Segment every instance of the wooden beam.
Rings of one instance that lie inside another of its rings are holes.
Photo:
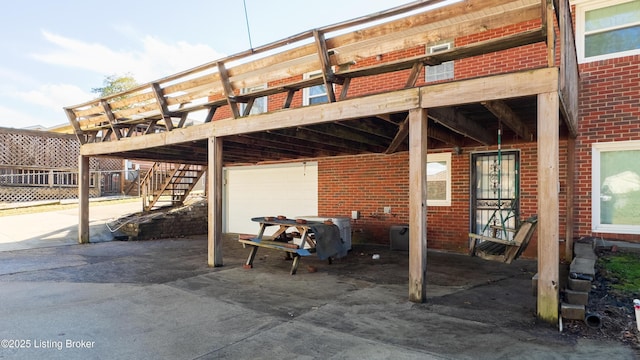
[[[180,116],[180,118],[177,127],[180,128],[184,126],[186,121],[188,117],[188,113],[182,113]]]
[[[169,111],[167,102],[165,97],[163,91],[158,83],[155,82],[151,84],[152,88],[156,101],[158,105],[161,110],[161,114],[164,120],[167,130],[170,131],[173,129],[173,123]]]
[[[294,128],[340,120],[346,120],[407,111],[411,108],[416,108],[419,103],[418,95],[420,91],[418,87],[389,93],[372,95],[344,101],[263,114],[243,118],[219,120],[203,124],[182,128],[177,128],[170,132],[163,132],[133,137],[114,142],[99,144],[87,144],[80,149],[81,154],[94,156],[118,152],[128,151],[206,139],[214,133],[217,137],[280,129],[290,127]]]
[[[516,97],[536,95],[542,93],[557,91],[558,68],[545,68],[515,73],[498,75],[408,89],[350,99],[338,102],[257,115],[245,118],[227,119],[165,132],[133,137],[114,142],[99,144],[86,144],[81,147],[81,154],[91,156],[104,155],[115,152],[120,152],[179,143],[206,139],[215,133],[217,137],[272,130],[281,128],[303,126],[328,122],[374,116],[383,118],[384,114],[402,113],[417,107],[429,108],[471,103]],[[431,108],[430,115],[436,110]],[[495,141],[484,141],[488,143]]]
[[[79,213],[78,224],[78,242],[81,244],[89,243],[90,236],[89,229],[89,199],[90,177],[90,158],[87,156],[79,156],[78,169],[79,173],[78,182],[78,189],[79,193],[78,196],[79,204],[78,209]]]
[[[347,98],[348,92],[350,85],[351,79],[349,78],[344,78],[343,81],[341,92],[339,98],[341,101]]]
[[[339,122],[337,123],[341,126],[356,130],[362,133],[370,135],[387,140],[393,140],[389,133],[396,130],[398,125],[386,122],[376,117],[372,117],[370,118],[365,118],[356,120]]]
[[[115,135],[117,140],[119,140],[122,136],[122,135],[119,128],[115,128],[114,125],[115,121],[116,121],[110,106],[105,100],[101,100],[100,103],[107,117],[109,124],[110,128]]]
[[[465,117],[454,108],[449,107],[447,108],[437,108],[429,109],[429,117],[438,123],[448,128],[453,131],[472,139],[484,145],[495,144],[495,136],[484,126]]]
[[[256,98],[254,96],[247,101],[245,108],[242,114],[243,117],[248,116],[251,112],[251,110],[254,104]]]
[[[218,62],[218,70],[220,75],[220,79],[223,87],[225,96],[234,118],[239,118],[240,116],[238,105],[235,98],[235,94],[229,80],[229,76],[226,68],[223,62]]]
[[[370,152],[375,153],[382,152],[385,147],[380,144],[367,144],[358,142],[347,138],[335,136],[329,132],[325,132],[318,128],[304,127],[300,127],[296,128],[273,130],[270,132],[291,137],[299,140],[303,140],[309,142],[313,142],[320,146],[330,146],[342,149],[341,153],[346,153],[355,151],[360,152]]]
[[[559,314],[559,204],[558,188],[559,184],[559,99],[557,91],[538,95],[537,143],[538,163],[538,189],[537,193],[538,205],[538,257],[537,312],[538,318],[553,324],[558,324]]]
[[[64,108],[65,112],[69,121],[72,126],[77,137],[80,143],[80,144],[84,144],[88,141],[86,136],[81,129],[78,122],[77,118],[73,109],[69,108]]]
[[[557,91],[558,87],[558,78],[559,72],[557,68],[544,68],[538,69],[465,80],[439,84],[421,87],[421,107],[430,108],[448,106],[518,97],[528,96]]]
[[[561,107],[564,119],[570,133],[570,137],[578,137],[578,98],[580,78],[575,42],[574,27],[572,19],[571,8],[568,0],[561,0],[559,6],[555,8],[558,13],[561,38],[560,43],[561,54],[560,57],[560,81]]]
[[[278,136],[273,133],[273,137],[271,133],[266,136],[262,136],[258,133],[253,134],[239,135],[225,137],[225,147],[231,143],[240,144],[244,149],[255,150],[263,148],[270,150],[280,151],[291,154],[298,154],[301,156],[311,157],[315,154],[314,147],[306,147],[303,145],[307,142],[301,141],[297,141],[287,138],[287,141],[277,141]]]
[[[533,141],[533,134],[517,114],[502,100],[491,101],[483,102],[482,105],[495,115],[494,116],[508,127],[515,132],[515,134],[526,141]]]
[[[325,124],[314,125],[313,127],[305,127],[307,130],[335,138],[350,141],[354,141],[358,143],[374,146],[385,146],[388,140],[369,133],[365,133],[358,131],[350,127],[343,126],[336,123],[327,123]]]
[[[406,88],[414,87],[421,74],[421,72],[424,68],[424,64],[422,63],[415,63],[412,67],[412,69],[410,73],[406,82],[405,87]]]
[[[283,107],[283,109],[289,109],[291,105],[293,98],[293,97],[297,91],[298,90],[292,89],[291,89],[287,91],[287,95],[284,102]]]
[[[223,262],[222,245],[223,241],[222,236],[222,198],[223,176],[223,165],[222,158],[223,140],[220,138],[210,137],[208,141],[207,189],[208,209],[208,257],[207,262],[209,266],[214,267],[223,266]]]
[[[335,81],[335,77],[332,70],[328,52],[326,45],[324,34],[317,30],[313,30],[313,33],[316,46],[321,66],[323,80],[327,92],[328,102],[335,102],[336,98],[335,93],[333,88],[333,84]]]
[[[535,29],[502,37],[469,44],[433,54],[427,54],[404,58],[370,66],[338,71],[337,75],[341,77],[351,78],[375,75],[382,73],[393,72],[412,68],[415,64],[428,65],[438,65],[444,62],[456,60],[490,53],[539,42],[545,39],[540,29]]]
[[[566,197],[567,198],[566,205],[566,212],[565,237],[565,260],[570,263],[573,259],[573,246],[574,228],[575,214],[574,210],[575,182],[576,147],[575,142],[575,138],[569,136],[566,147],[567,153]]]
[[[402,144],[409,134],[409,114],[404,121],[400,124],[397,133],[385,152],[387,154],[391,154],[396,152],[400,146]]]
[[[204,123],[208,123],[211,122],[218,107],[219,106],[211,106],[208,111],[204,121]]]
[[[420,303],[426,301],[427,231],[427,187],[426,174],[427,152],[427,111],[423,109],[411,109],[409,113],[409,301]]]
[[[438,129],[433,126],[429,126],[428,133],[429,138],[435,139],[447,144],[455,146],[464,146],[464,141],[461,141],[459,136],[457,136],[450,132],[440,129]]]

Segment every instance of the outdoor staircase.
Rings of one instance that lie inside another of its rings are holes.
[[[142,181],[141,187],[142,191],[143,207],[144,211],[149,211],[155,207],[159,207],[159,203],[165,204],[170,203],[163,206],[181,206],[188,195],[201,177],[206,171],[206,166],[187,164],[165,163],[155,162],[147,173]]]

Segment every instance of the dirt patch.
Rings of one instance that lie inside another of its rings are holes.
[[[640,353],[640,335],[637,329],[633,299],[640,297],[640,288],[634,293],[624,294],[614,289],[614,285],[619,282],[615,275],[607,271],[603,261],[597,261],[596,266],[596,273],[589,296],[589,302],[586,308],[587,313],[600,318],[599,326],[589,326],[583,321],[565,320],[564,329],[568,333],[587,338],[596,338],[618,341],[630,346]],[[608,257],[619,256],[619,252],[601,251],[598,256],[601,260]]]

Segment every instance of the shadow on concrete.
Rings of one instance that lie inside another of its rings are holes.
[[[522,259],[507,265],[461,255],[429,251],[427,265],[427,303],[417,304],[408,301],[408,254],[385,247],[356,245],[348,255],[329,264],[314,257],[303,258],[297,275],[289,276],[290,262],[278,251],[260,249],[251,269],[242,269],[249,250],[242,248],[233,234],[226,234],[223,243],[224,267],[208,268],[206,236],[133,242],[115,241],[92,244],[0,252],[0,291],[4,295],[0,307],[4,315],[0,338],[66,341],[93,341],[92,349],[0,349],[0,355],[9,358],[31,358],[72,359],[76,358],[145,359],[298,359],[599,359],[604,358],[635,359],[633,350],[617,343],[595,341],[559,333],[555,327],[537,322],[530,280],[536,269],[536,262]]]

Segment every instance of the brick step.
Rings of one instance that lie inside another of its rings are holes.
[[[583,305],[571,304],[563,302],[561,305],[561,314],[562,318],[566,319],[577,320],[584,320],[586,311],[585,310],[585,306]]]
[[[587,306],[589,297],[589,293],[590,292],[569,290],[565,290],[565,301],[570,304],[573,304]]]
[[[569,276],[567,285],[568,289],[575,291],[589,292],[591,289],[592,285],[591,281],[578,279],[574,279],[570,277]]]

